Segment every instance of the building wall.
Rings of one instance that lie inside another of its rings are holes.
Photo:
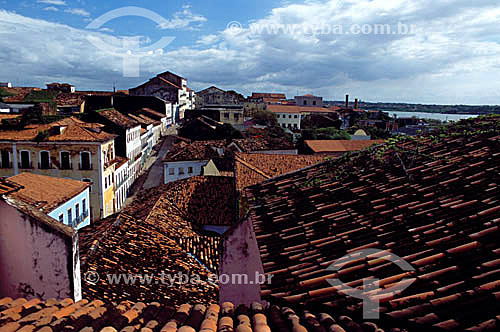
[[[301,129],[301,114],[297,113],[276,113],[277,119],[279,125],[284,128],[295,129]]]
[[[62,213],[63,217],[63,223],[66,225],[70,225],[70,220],[68,220],[68,211],[71,207],[73,221],[80,216],[82,216],[82,221],[76,225],[75,229],[80,229],[89,225],[90,225],[90,217],[89,213],[90,205],[89,207],[90,202],[89,187],[79,194],[66,202],[55,209],[48,213],[49,216],[59,221],[61,221],[59,217]],[[79,216],[76,215],[76,204],[79,204]],[[83,200],[87,201],[86,202],[86,211],[83,211]],[[86,212],[87,216],[83,218]]]
[[[223,241],[219,273],[231,276],[241,274],[247,275],[249,283],[243,284],[234,284],[230,282],[220,286],[219,299],[220,303],[229,301],[235,303],[250,305],[253,302],[261,302],[260,291],[261,290],[260,281],[256,279],[256,273],[263,275],[264,273],[259,250],[252,224],[250,220],[246,219],[225,233],[222,240]]]
[[[0,270],[0,297],[6,297],[19,298],[23,297],[28,299],[36,297],[43,299],[55,298],[61,300],[65,298],[72,298],[76,301],[81,299],[78,247],[77,240],[53,229],[49,226],[23,213],[3,200],[0,200],[0,259],[2,268]]]
[[[127,198],[128,191],[129,187],[128,176],[128,164],[123,164],[120,168],[115,170],[115,188],[114,201],[115,211],[120,211]]]
[[[323,99],[322,97],[310,96],[297,96],[294,98],[297,106],[319,107],[323,107]]]
[[[164,183],[168,183],[170,182],[195,176],[203,175],[203,169],[208,163],[208,161],[182,161],[180,162],[168,162],[164,163]],[[192,173],[188,173],[188,168],[190,167],[194,168]],[[170,174],[170,169],[173,169],[174,174]],[[184,174],[179,173],[183,173],[179,170],[182,169]]]
[[[245,121],[244,120],[244,112],[242,111],[226,110],[220,110],[219,112],[219,116],[220,122],[221,122],[233,125],[243,125]]]
[[[104,217],[102,211],[104,207],[102,198],[104,179],[103,174],[104,162],[101,153],[106,152],[109,148],[114,146],[114,141],[110,141],[106,144],[96,143],[76,143],[66,142],[62,143],[48,142],[0,142],[0,150],[5,150],[9,151],[12,164],[12,168],[0,169],[0,177],[7,177],[16,175],[22,172],[30,172],[43,175],[70,179],[81,180],[88,179],[92,184],[90,195],[91,216],[91,220],[94,221]],[[30,151],[32,169],[20,169],[18,163],[20,160],[20,151],[25,150]],[[60,168],[60,151],[70,151],[72,169],[66,170]],[[86,151],[91,152],[91,170],[80,170],[80,153]],[[39,169],[40,155],[40,151],[49,151],[52,169]],[[112,170],[108,169],[108,173]]]

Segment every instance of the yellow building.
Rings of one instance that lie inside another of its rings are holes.
[[[48,124],[35,124],[29,125],[19,130],[0,130],[0,177],[6,177],[16,175],[22,172],[30,172],[50,176],[75,179],[90,183],[90,214],[92,221],[107,217],[115,212],[113,204],[114,196],[114,171],[116,163],[114,141],[115,136],[102,130],[103,125],[92,123],[86,123],[72,117]]]

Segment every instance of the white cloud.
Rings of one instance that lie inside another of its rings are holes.
[[[50,7],[45,7],[44,10],[47,11],[51,11],[58,12],[59,10],[58,8],[53,6],[48,6]]]
[[[90,15],[90,13],[84,9],[80,8],[69,8],[64,10],[65,12],[71,14],[85,17],[89,17]]]
[[[483,0],[475,2],[457,0],[451,5],[449,0],[397,0],[389,2],[382,0],[352,0],[348,1],[315,1],[283,5],[252,23],[297,24],[341,24],[346,27],[355,24],[387,23],[394,26],[399,21],[418,25],[415,35],[308,35],[302,32],[292,35],[280,33],[255,35],[248,28],[248,22],[238,34],[225,30],[218,32],[208,31],[191,45],[166,49],[141,59],[141,78],[129,79],[122,78],[122,59],[98,50],[85,38],[90,35],[120,47],[121,40],[107,34],[77,29],[0,10],[0,63],[9,63],[9,66],[0,66],[0,77],[14,81],[25,78],[25,84],[42,84],[47,81],[60,80],[72,82],[81,88],[91,89],[110,88],[115,80],[123,88],[136,86],[155,74],[168,69],[187,77],[192,88],[200,89],[213,84],[227,89],[231,88],[247,94],[253,91],[283,91],[292,97],[296,92],[320,94],[329,99],[341,99],[346,92],[363,100],[380,101],[406,101],[436,103],[498,103],[500,96],[496,77],[500,76],[500,47],[496,17],[500,17],[495,0]],[[202,20],[170,22],[168,26],[190,28]],[[177,17],[187,17],[192,8],[184,8]]]
[[[197,42],[197,44],[205,45],[209,45],[214,44],[217,40],[218,42],[218,36],[214,34],[209,34],[211,35],[205,35],[200,38]]]
[[[66,2],[62,0],[37,0],[37,3],[40,3],[52,5],[57,5],[61,6],[66,5]]]
[[[159,28],[164,29],[181,29],[186,28],[191,29],[195,29],[199,28],[201,24],[208,20],[203,16],[198,14],[194,14],[191,10],[191,5],[184,5],[181,11],[174,13],[173,18],[159,25]]]

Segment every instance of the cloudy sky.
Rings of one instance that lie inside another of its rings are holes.
[[[154,0],[133,1],[121,0],[0,0],[0,81],[11,81],[16,85],[41,86],[50,81],[69,82],[81,89],[112,89],[114,82],[119,89],[134,87],[160,72],[169,70],[186,77],[191,88],[199,90],[212,85],[249,94],[253,91],[284,92],[290,97],[297,94],[311,93],[340,101],[346,93],[367,101],[408,102],[454,104],[500,104],[500,6],[497,0],[312,0],[293,1],[259,0],[208,1]],[[139,77],[123,77],[124,57],[129,59],[122,49],[123,41],[133,39],[138,44],[131,54],[141,52]],[[164,37],[170,37],[168,45],[160,49],[155,44]],[[368,33],[383,23],[385,34]],[[95,41],[113,48],[114,52],[97,47]],[[125,6],[139,6],[150,11],[133,8],[116,11]],[[113,10],[116,15],[104,15]]]

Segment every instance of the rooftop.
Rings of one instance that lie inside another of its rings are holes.
[[[332,153],[349,152],[362,150],[370,147],[374,145],[384,143],[384,140],[366,140],[362,141],[352,140],[306,140],[305,143],[313,152],[318,153]]]
[[[53,177],[29,173],[22,173],[8,178],[9,181],[23,187],[23,188],[12,194],[11,195],[39,209],[44,213],[48,213],[74,197],[81,193],[90,186],[88,183],[76,180]]]
[[[76,141],[81,142],[106,142],[114,139],[115,135],[102,131],[103,125],[92,123],[86,123],[74,117],[66,118],[65,119],[47,124],[31,124],[19,130],[0,130],[0,140],[11,141],[35,141],[40,132],[48,132],[51,128],[58,127],[64,128],[61,134],[52,134],[47,137],[45,141],[54,142]]]
[[[75,303],[70,299],[42,301],[38,299],[22,299],[0,298],[0,329],[5,332],[16,331],[32,331],[37,329],[42,332],[59,331],[97,331],[108,332],[127,331],[202,332],[232,331],[245,332],[257,332],[274,331],[282,332],[333,331],[377,331],[381,332],[385,330],[377,330],[377,325],[373,323],[365,323],[360,325],[347,316],[341,316],[336,313],[326,311],[317,311],[311,312],[273,305],[268,307],[255,302],[250,306],[228,303],[203,305],[196,297],[191,297],[181,304],[150,302],[117,302],[84,299]]]
[[[312,155],[293,155],[273,154],[251,153],[236,153],[235,158],[235,173],[237,189],[241,192],[247,187],[260,183],[268,179],[304,168],[324,161],[324,157]]]
[[[311,107],[292,105],[286,105],[272,104],[267,106],[267,110],[274,113],[324,113],[337,112],[342,108],[336,106],[326,107]]]
[[[378,278],[381,288],[373,291],[365,290],[363,295],[381,303],[381,324],[416,331],[486,331],[488,326],[498,326],[498,303],[500,287],[500,248],[498,243],[500,219],[500,118],[481,118],[476,120],[464,121],[441,132],[422,138],[402,138],[372,149],[354,153],[267,181],[246,190],[250,200],[250,213],[265,272],[273,275],[272,284],[263,286],[262,295],[267,299],[280,298],[294,303],[327,305],[336,313],[348,312],[351,317],[361,315],[361,301],[339,292],[326,281],[337,277],[352,287],[361,287],[364,278]],[[416,270],[406,272],[377,255],[355,258],[338,272],[326,270],[335,260],[369,247],[400,256]],[[411,283],[402,293],[388,293],[388,289],[398,282]]]
[[[180,193],[179,182],[175,182],[138,193],[135,200],[124,208],[119,214],[94,223],[80,231],[80,251],[83,274],[87,271],[96,271],[102,276],[122,273],[136,275],[147,273],[154,275],[152,283],[145,284],[110,284],[105,277],[96,284],[83,283],[83,292],[85,296],[104,300],[156,301],[181,304],[195,297],[202,304],[217,300],[218,287],[209,280],[210,271],[218,271],[218,256],[219,236],[200,235],[193,229],[189,202],[184,203],[186,198]],[[200,283],[179,284],[172,288],[166,279],[166,275],[177,275],[184,272],[191,276],[200,275]]]
[[[134,119],[121,113],[114,109],[104,109],[106,110],[102,110],[96,111],[99,115],[111,122],[117,126],[124,128],[130,128],[138,126],[140,123]]]

